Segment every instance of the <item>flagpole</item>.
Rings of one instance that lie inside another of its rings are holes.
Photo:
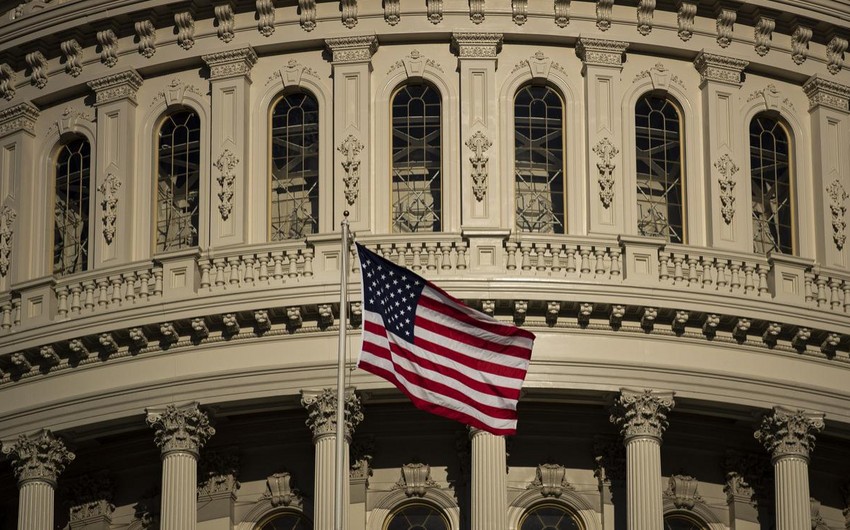
[[[345,372],[347,313],[347,288],[349,269],[348,263],[349,259],[349,213],[346,209],[343,214],[344,218],[341,223],[342,236],[341,241],[340,280],[339,337],[338,357],[336,428],[335,498],[334,519],[334,530],[343,530],[344,486],[345,471],[344,467],[345,431]]]

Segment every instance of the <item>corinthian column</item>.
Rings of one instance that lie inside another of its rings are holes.
[[[3,453],[7,455],[11,461],[13,471],[18,482],[19,491],[18,530],[46,530],[54,528],[54,495],[58,477],[69,463],[74,460],[75,455],[67,450],[63,443],[47,430],[42,430],[31,436],[21,435],[17,441],[3,447]]]
[[[823,414],[775,406],[772,412],[764,417],[760,429],[755,432],[755,437],[763,443],[771,457],[775,478],[776,530],[794,530],[811,527],[811,514],[808,472],[809,453],[814,449],[815,434],[824,428]]]
[[[613,413],[610,418],[611,422],[619,426],[624,440],[626,450],[627,530],[659,529],[663,527],[663,510],[660,450],[662,436],[668,425],[667,414],[674,406],[673,393],[648,390],[641,391],[628,389],[623,389],[615,402]]]
[[[169,405],[163,410],[147,409],[147,422],[155,431],[155,442],[160,449],[163,464],[162,475],[161,513],[160,526],[161,530],[194,530],[197,525],[197,463],[200,449],[215,432],[209,424],[207,415],[198,409],[198,403],[194,402],[180,407]]]
[[[314,530],[333,530],[334,494],[336,450],[336,416],[337,398],[335,389],[324,389],[320,391],[302,391],[302,405],[308,410],[307,426],[312,430],[315,449],[314,498]],[[343,507],[349,506],[350,486],[348,477],[349,461],[349,446],[353,432],[363,419],[359,400],[353,391],[347,391],[345,400],[344,469],[346,476],[343,481],[344,489]],[[343,521],[348,521],[347,512],[343,517]]]
[[[505,445],[505,438],[474,428],[470,428],[471,452],[471,496],[472,500],[471,513],[472,530],[486,530],[507,528],[506,450]]]

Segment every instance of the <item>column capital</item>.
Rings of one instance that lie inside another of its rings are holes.
[[[146,409],[148,425],[155,430],[155,443],[160,449],[163,457],[172,452],[187,452],[197,457],[200,449],[216,431],[210,426],[207,414],[200,410],[196,401],[182,406],[169,405],[162,409]]]
[[[817,75],[812,75],[803,85],[803,90],[809,99],[810,105],[809,110],[814,110],[819,106],[823,106],[828,108],[846,113],[850,113],[850,87],[836,82],[821,78]]]
[[[70,504],[69,515],[71,528],[84,527],[87,522],[102,520],[101,521],[111,522],[111,516],[115,509],[113,502],[112,483],[107,473],[96,473],[98,474],[85,475],[74,481],[67,487],[70,494]]]
[[[576,45],[576,53],[581,60],[585,68],[588,66],[597,66],[622,68],[623,57],[629,46],[628,42],[586,37],[580,35]]]
[[[616,398],[610,419],[610,421],[619,427],[627,442],[631,439],[639,437],[646,437],[660,440],[668,425],[667,414],[674,406],[674,392],[657,392],[649,389],[643,390],[621,389],[620,395]]]
[[[251,46],[243,48],[219,52],[202,56],[202,60],[207,64],[210,69],[210,80],[213,81],[238,77],[244,77],[250,80],[250,74],[251,70],[259,58]]]
[[[498,33],[472,32],[457,32],[452,34],[452,49],[459,59],[495,59],[501,48],[504,34]]]
[[[62,441],[54,436],[49,430],[44,429],[30,436],[22,435],[13,443],[4,444],[2,451],[11,461],[13,472],[18,482],[19,487],[28,482],[35,481],[46,482],[55,488],[58,477],[64,470],[67,465],[74,460],[75,455],[67,449]]]
[[[104,77],[88,82],[88,86],[95,92],[96,100],[94,105],[97,106],[124,99],[128,99],[135,104],[137,91],[143,83],[143,79],[134,68],[126,71],[108,75]]]
[[[764,446],[770,455],[773,462],[785,457],[798,457],[807,460],[814,449],[815,441],[815,434],[825,429],[824,414],[777,406],[769,413],[764,416],[760,428],[753,434]]]
[[[332,63],[336,64],[369,62],[379,46],[377,37],[374,35],[369,35],[331,38],[325,39],[325,44],[332,57]]]
[[[35,124],[40,112],[36,106],[29,102],[25,102],[4,110],[0,112],[0,137],[15,133],[21,131],[25,131],[34,135]]]
[[[694,65],[701,77],[701,87],[707,82],[712,81],[740,87],[742,83],[741,74],[748,65],[748,61],[734,58],[723,55],[709,53],[702,49],[694,61]]]
[[[337,397],[335,389],[327,388],[320,391],[302,391],[301,403],[308,410],[308,417],[305,424],[312,430],[314,443],[324,436],[336,436],[336,417]],[[347,389],[345,396],[345,409],[344,413],[345,423],[345,439],[350,443],[353,432],[364,417],[359,399],[352,389]]]

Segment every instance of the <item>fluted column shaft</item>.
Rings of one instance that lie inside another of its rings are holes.
[[[34,480],[20,484],[19,499],[19,509],[18,530],[48,530],[54,528],[54,486],[46,481]]]
[[[334,521],[333,513],[334,507],[336,445],[336,435],[324,435],[315,440],[315,491],[314,504],[315,508],[314,523],[315,530],[332,530]],[[347,438],[344,442],[344,464],[343,469],[347,471],[349,467],[349,444]],[[350,499],[350,485],[347,476],[343,483],[343,499]],[[345,510],[343,521],[348,521],[348,500],[342,504]]]
[[[774,460],[776,512],[776,530],[787,530],[811,527],[811,511],[808,474],[808,460],[797,457],[785,457]]]
[[[507,502],[505,438],[487,432],[472,428],[470,432],[471,444],[471,518],[472,530],[484,530],[503,529],[507,528]]]
[[[660,439],[648,437],[635,437],[628,440],[626,444],[627,474],[627,527],[631,530],[648,530],[663,527],[663,504],[661,492],[663,491],[660,456]]]

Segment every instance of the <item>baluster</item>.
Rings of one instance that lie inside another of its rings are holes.
[[[805,303],[811,304],[815,302],[814,279],[814,273],[810,270],[804,271],[804,283]]]
[[[506,246],[507,254],[507,259],[506,266],[507,270],[516,270],[517,266],[516,262],[516,258],[517,244],[513,242],[507,242]]]
[[[768,296],[769,294],[768,283],[767,279],[768,273],[768,268],[762,265],[757,266],[758,284],[758,288],[757,286],[759,296]]]
[[[272,258],[274,261],[274,263],[272,275],[275,280],[283,280],[283,252],[272,252]]]
[[[604,251],[607,249],[599,249],[594,249],[595,261],[595,267],[594,267],[596,275],[604,275],[606,271],[604,260],[606,252]]]
[[[522,256],[522,262],[521,266],[522,270],[529,270],[532,268],[530,255],[532,248],[532,244],[522,243],[520,245],[520,249]]]
[[[740,273],[741,263],[732,261],[731,264],[731,287],[733,291],[738,291],[741,287],[741,282]]]
[[[244,280],[247,285],[252,286],[254,285],[255,277],[255,263],[256,263],[254,254],[250,254],[244,257],[245,268],[244,275]]]
[[[451,245],[441,245],[442,254],[441,269],[448,270],[452,268],[451,259]]]
[[[702,287],[705,289],[710,288],[713,281],[713,271],[711,266],[712,264],[711,260],[705,258],[701,258],[702,272]]]
[[[428,253],[427,270],[435,270],[437,267],[436,248],[436,244],[432,243],[426,243],[426,248]]]
[[[93,310],[95,306],[95,297],[94,292],[96,287],[94,282],[90,280],[83,283],[83,287],[85,291],[84,305],[85,309],[89,310]]]
[[[355,246],[352,244],[349,252],[350,274],[355,274],[358,272],[359,264],[359,257]]]
[[[850,281],[842,281],[843,299],[843,309],[845,313],[850,312]]]
[[[135,272],[123,273],[123,278],[124,294],[123,299],[130,303],[134,303],[136,296],[136,289],[137,275]]]
[[[240,269],[241,261],[239,257],[227,257],[226,260],[229,271],[229,281],[230,285],[240,285]]]
[[[295,255],[290,258],[290,263],[289,278],[295,278],[299,276],[299,270],[303,270],[303,263],[304,259],[302,254],[298,251]]]
[[[551,257],[551,252],[549,246],[545,245],[542,250],[538,249],[537,248],[536,270],[541,272],[546,270],[546,266],[547,258],[550,259]]]
[[[682,255],[673,254],[674,270],[674,283],[678,285],[682,283],[684,279],[684,275],[682,265],[684,258]]]
[[[716,260],[715,265],[717,274],[716,285],[718,289],[724,289],[728,285],[727,270],[727,262],[724,260]]]
[[[390,255],[389,260],[393,263],[397,265],[400,265],[398,254],[398,250],[396,246],[394,245],[393,244],[389,252]]]
[[[659,277],[660,281],[664,282],[668,281],[669,277],[669,269],[668,265],[669,259],[669,254],[666,252],[659,252]]]
[[[407,268],[407,249],[405,244],[403,244],[398,247],[398,262],[397,264],[403,267]]]
[[[621,270],[622,270],[620,261],[621,257],[621,252],[619,248],[615,248],[610,250],[610,260],[611,264],[610,269],[612,277],[617,277],[621,276]]]
[[[221,258],[213,259],[214,277],[214,284],[217,288],[225,285],[225,260]]]
[[[98,289],[98,297],[97,301],[98,305],[102,307],[108,305],[109,301],[108,290],[110,284],[108,278],[101,278],[96,281]]]
[[[268,265],[269,259],[269,254],[262,254],[258,256],[258,260],[260,264],[259,268],[258,279],[262,282],[266,282],[269,277]]]
[[[21,325],[22,313],[22,302],[21,298],[14,298],[12,301],[12,323],[13,327],[17,327]]]
[[[565,251],[566,253],[566,271],[568,274],[575,273],[577,269],[576,262],[576,257],[577,249],[570,247],[566,247]]]
[[[140,284],[139,291],[139,299],[146,300],[149,296],[149,281],[151,277],[151,272],[148,270],[144,270],[139,272],[139,280]],[[207,281],[209,281],[208,267],[207,269]],[[206,284],[209,286],[209,283]]]
[[[387,257],[385,254],[385,250],[383,245],[379,245],[376,249],[376,254],[385,259],[387,259]]]
[[[414,271],[419,271],[422,269],[422,265],[421,258],[422,248],[420,245],[414,244],[411,249],[413,256],[411,269]]]
[[[212,265],[210,260],[204,259],[199,259],[198,265],[200,272],[200,288],[208,288],[211,286],[210,271]],[[143,288],[143,292],[147,291]]]
[[[122,299],[122,295],[123,279],[121,275],[117,275],[110,278],[111,286],[111,301],[113,305],[120,305]]]
[[[81,301],[81,296],[82,288],[80,284],[74,284],[71,288],[70,308],[71,312],[75,314],[79,314],[82,308]]]
[[[467,250],[466,244],[463,242],[458,243],[456,248],[457,252],[457,270],[467,270],[467,258],[466,254]]]
[[[699,278],[697,274],[697,258],[692,256],[688,256],[687,260],[688,270],[688,283],[690,287],[695,287],[699,282]]]
[[[12,307],[11,302],[7,302],[0,306],[0,311],[2,311],[2,319],[0,319],[0,328],[4,331],[9,331],[12,327]]]
[[[839,293],[840,281],[836,279],[831,279],[829,283],[830,291],[830,305],[831,309],[836,310],[841,306],[841,302]]]
[[[562,268],[562,258],[563,248],[560,244],[553,248],[550,247],[551,261],[551,269],[553,273],[559,273]]]
[[[744,294],[750,294],[755,288],[753,275],[754,271],[754,266],[748,263],[744,263],[744,272],[745,276],[744,285]]]
[[[591,272],[590,263],[590,249],[584,248],[580,248],[580,271],[581,275],[586,275]]]
[[[163,268],[158,266],[153,269],[154,283],[153,292],[153,296],[156,297],[162,296],[163,292]]]
[[[66,318],[69,312],[68,307],[68,290],[67,286],[61,286],[54,289],[57,297],[57,314],[59,318]]]
[[[314,273],[313,272],[313,268],[314,250],[311,248],[306,248],[304,251],[304,266],[303,275],[306,277],[312,277]],[[353,258],[351,261],[354,262]]]
[[[822,307],[826,305],[827,299],[826,291],[827,279],[819,275],[818,275],[816,280],[817,290],[817,303],[818,307]]]

